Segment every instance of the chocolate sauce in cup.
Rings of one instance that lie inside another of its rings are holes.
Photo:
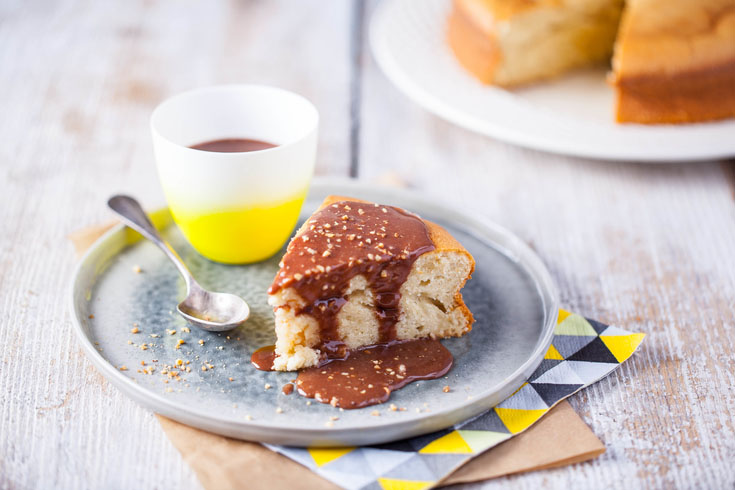
[[[228,153],[233,153],[258,151],[276,147],[277,145],[268,142],[257,140],[242,138],[228,138],[209,141],[190,146],[190,148],[204,151]]]
[[[224,85],[192,90],[172,97],[161,103],[151,115],[151,126],[158,174],[173,218],[191,245],[202,255],[213,261],[234,264],[250,263],[267,259],[279,251],[294,229],[312,177],[315,162],[319,113],[308,100],[297,94],[273,87],[254,85]]]

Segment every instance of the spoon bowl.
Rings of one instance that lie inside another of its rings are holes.
[[[187,296],[177,307],[178,313],[194,326],[207,331],[221,332],[233,329],[245,322],[251,313],[248,304],[241,298],[233,294],[207,291],[198,284],[178,254],[160,235],[138,202],[132,196],[118,195],[108,199],[108,205],[122,220],[126,225],[135,230],[158,246],[171,260],[185,279],[187,290]]]
[[[189,294],[182,302],[177,305],[177,311],[190,323],[202,329],[210,331],[224,331],[234,329],[248,319],[250,312],[249,306],[238,296],[228,293],[221,293],[201,290],[196,294]]]

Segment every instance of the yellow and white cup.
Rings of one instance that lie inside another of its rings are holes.
[[[150,118],[155,156],[160,180],[169,206],[175,221],[193,247],[204,256],[214,261],[235,264],[260,261],[274,255],[289,237],[296,223],[313,174],[316,155],[319,115],[313,104],[298,94],[272,87],[256,85],[225,85],[192,90],[169,98],[156,108]],[[226,153],[198,150],[190,147],[204,142],[231,138],[243,138],[264,141],[278,146],[253,152]]]

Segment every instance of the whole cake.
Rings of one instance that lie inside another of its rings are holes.
[[[616,92],[616,120],[620,122],[654,123],[681,123],[714,120],[735,116],[735,0],[588,0],[454,0],[448,26],[448,41],[460,63],[484,83],[511,87],[556,76],[576,67],[612,62],[612,70],[609,78]]]
[[[329,196],[303,225],[289,244],[273,283],[268,292],[270,305],[274,308],[277,337],[273,369],[290,371],[318,365],[322,360],[346,357],[350,351],[361,347],[401,340],[460,336],[469,331],[474,320],[459,291],[475,269],[473,257],[443,228],[402,209],[339,196]]]

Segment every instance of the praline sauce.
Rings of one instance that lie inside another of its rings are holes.
[[[437,340],[425,339],[398,342],[395,328],[400,316],[400,288],[406,280],[416,259],[435,248],[426,224],[417,216],[395,207],[341,200],[318,211],[307,222],[302,232],[292,240],[281,264],[281,268],[268,292],[273,294],[284,288],[293,287],[303,299],[306,305],[297,313],[311,315],[319,324],[320,342],[317,347],[324,355],[321,366],[301,370],[295,385],[302,395],[343,408],[357,408],[384,402],[392,391],[418,379],[431,379],[442,376],[452,367],[452,355]],[[375,297],[375,312],[379,328],[378,345],[356,349],[350,353],[339,337],[337,315],[347,300],[345,296],[351,280],[361,274],[366,280]],[[263,348],[253,354],[252,362],[258,369],[271,370],[275,354],[271,348]]]

